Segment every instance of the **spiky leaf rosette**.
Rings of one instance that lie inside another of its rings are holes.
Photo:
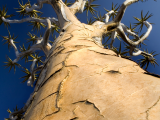
[[[24,114],[20,113],[16,115],[17,119],[15,120],[22,120],[20,119],[24,116],[22,115]],[[18,108],[16,104],[16,108],[13,109],[14,111],[15,112],[20,110]],[[7,110],[8,113],[12,113],[10,109]],[[7,120],[11,120],[13,119],[7,118],[4,119]]]
[[[130,57],[125,55],[129,52],[124,51],[123,53],[121,47],[121,42],[120,45],[118,49],[114,47],[112,49],[117,55],[119,57],[128,58]]]
[[[89,1],[86,2],[84,11],[86,11],[87,13],[87,17],[88,15],[88,13],[89,11],[92,15],[95,14],[95,12],[98,12],[93,8],[96,8],[100,5],[94,4],[90,4],[95,1],[97,0],[91,0],[88,2]],[[92,1],[92,2],[91,3],[91,1]]]
[[[136,27],[140,25],[140,28],[139,29],[141,33],[144,23],[144,21],[146,21],[151,17],[154,15],[150,14],[148,16],[149,11],[147,12],[145,16],[143,16],[143,11],[141,11],[141,18],[133,17],[139,22],[135,23],[134,23]],[[149,23],[152,24],[154,23]]]
[[[36,31],[39,32],[42,26],[44,28],[47,26],[41,22],[35,21],[30,21],[29,23],[31,24],[28,26],[33,26],[32,31]],[[38,16],[35,18],[43,19],[45,19],[41,17],[42,14]]]
[[[21,71],[25,73],[25,76],[21,77],[20,80],[22,78],[23,79],[22,83],[26,82],[29,78],[31,75],[30,71],[26,68],[23,68],[25,69]]]
[[[6,8],[6,6],[3,6],[3,9],[0,9],[0,26],[3,22],[5,26],[6,27],[10,26],[10,24],[6,22],[5,23],[2,19],[3,16],[6,20],[6,18],[11,18],[9,17],[15,16],[13,14],[7,15],[7,11],[8,11]]]
[[[28,7],[30,8],[31,6],[30,1],[28,0],[29,1],[25,4],[23,4],[23,0],[21,4],[19,1],[20,0],[18,0],[19,6],[19,8],[14,8],[20,11],[16,11],[20,14],[18,15],[23,17],[22,18],[25,16],[36,17],[38,17],[38,14],[36,13],[42,13],[42,12],[35,10],[28,12],[26,12],[25,8]]]
[[[25,69],[21,71],[25,73],[25,75],[24,76],[19,79],[23,79],[22,83],[25,83],[30,77],[31,76],[31,72],[26,68],[23,68]],[[35,81],[37,78],[37,74],[34,74]]]
[[[2,45],[7,44],[8,44],[8,50],[10,51],[11,46],[12,46],[10,42],[10,39],[12,39],[13,41],[13,43],[19,43],[15,41],[14,41],[18,36],[14,37],[14,33],[12,37],[10,33],[8,29],[8,36],[0,36],[4,39],[2,40],[5,40],[5,43]]]
[[[34,59],[28,61],[35,61],[33,60],[37,59],[36,64],[38,68],[39,64],[42,64],[43,63],[42,58],[45,56],[39,56],[39,51],[38,53],[34,53],[34,55],[30,56]]]
[[[30,53],[27,53],[23,55],[21,59],[25,59],[25,62],[28,62],[29,57],[34,56]],[[24,43],[22,47],[20,45],[20,51],[23,52],[24,52],[30,49],[30,44],[27,49],[25,48]]]
[[[88,17],[87,19],[87,23],[88,25],[92,25],[94,22],[94,21],[91,17],[88,21]]]
[[[103,36],[104,41],[103,46],[106,47],[108,46],[107,42],[111,39],[112,32],[111,32],[109,33],[108,33],[104,35]],[[116,36],[117,39],[121,41],[120,37],[121,38],[118,33]],[[107,37],[107,40],[104,39]]]
[[[104,18],[105,20],[104,15],[103,17],[99,11],[99,16],[97,13],[97,17],[92,16],[94,17],[93,18],[97,21],[99,21],[104,22]]]
[[[143,58],[138,60],[140,65],[142,68],[145,67],[144,69],[146,70],[148,68],[149,64],[153,65],[155,68],[155,65],[158,65],[159,67],[158,63],[157,63],[155,58],[154,57],[158,55],[160,54],[155,54],[155,51],[151,51],[151,53],[150,53],[153,57],[152,57],[145,55],[142,54]],[[148,50],[144,51],[147,53],[148,53]]]
[[[13,67],[15,73],[16,69],[16,65],[18,67],[22,66],[21,65],[13,61],[7,56],[7,58],[6,56],[7,62],[3,62],[6,64],[2,66],[6,66],[4,67],[7,68],[9,67],[9,73]]]
[[[114,5],[113,1],[112,3],[112,7],[111,10],[115,12],[113,13],[108,17],[111,18],[111,16],[113,20],[114,19],[118,12],[118,10],[120,7],[121,6],[116,6],[119,4]],[[105,10],[106,11],[108,12],[111,11],[104,8]]]
[[[32,42],[32,44],[35,44],[37,42],[37,38],[38,38],[35,34],[31,34],[29,31],[27,35],[31,38],[27,39],[27,42]]]

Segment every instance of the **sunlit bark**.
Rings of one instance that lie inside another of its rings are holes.
[[[79,11],[83,11],[85,0],[76,1],[72,7],[68,7],[60,0],[38,0],[38,3],[33,5],[31,8],[26,8],[27,11],[31,11],[34,9],[41,9],[44,3],[51,4],[57,14],[58,20],[61,30],[59,37],[54,42],[51,48],[48,50],[46,59],[43,66],[31,71],[34,72],[41,69],[41,72],[37,82],[33,93],[23,108],[18,112],[22,113],[25,112],[23,119],[26,120],[96,120],[140,120],[147,119],[158,120],[159,111],[160,105],[160,79],[143,73],[146,72],[140,68],[138,64],[130,60],[118,57],[114,52],[108,49],[104,49],[102,45],[102,36],[109,32],[113,32],[112,37],[113,41],[117,31],[124,41],[131,46],[130,54],[135,55],[144,54],[146,53],[134,48],[148,36],[152,28],[148,22],[145,23],[148,29],[145,35],[138,42],[134,42],[127,37],[124,32],[129,33],[138,39],[139,37],[127,29],[121,22],[121,20],[126,9],[129,5],[138,1],[139,0],[126,0],[122,5],[117,15],[113,21],[108,22],[108,15],[107,13],[105,23],[98,21],[95,22],[91,25],[84,24],[79,21],[74,14]],[[47,40],[42,42],[43,45],[47,45],[51,26],[50,23],[43,38]],[[17,112],[10,115],[10,119],[15,119]],[[15,50],[16,52],[16,46],[13,45]],[[132,53],[135,49],[136,53]],[[31,76],[33,79],[33,74]]]

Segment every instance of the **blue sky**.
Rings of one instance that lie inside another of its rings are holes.
[[[14,50],[12,47],[9,53],[7,46],[7,44],[3,45],[4,41],[2,41],[2,37],[0,37],[0,47],[1,53],[0,66],[0,71],[1,75],[0,80],[1,81],[0,88],[0,101],[1,105],[0,112],[0,118],[1,120],[8,117],[9,113],[8,115],[7,109],[9,108],[12,112],[16,106],[17,104],[18,108],[22,108],[25,102],[26,102],[33,90],[33,88],[27,86],[26,83],[21,83],[23,79],[18,79],[24,75],[21,68],[17,68],[15,74],[13,70],[12,69],[10,73],[9,71],[8,73],[9,69],[4,69],[5,67],[3,66],[5,61],[6,61],[6,56],[8,56],[12,59],[15,59],[15,55]],[[152,0],[148,0],[147,2],[141,3],[143,2],[136,3],[128,7],[122,20],[122,21],[125,25],[129,26],[130,23],[132,23],[136,22],[133,17],[134,16],[140,18],[141,12],[142,9],[144,14],[145,15],[148,11],[154,15],[147,21],[154,23],[152,32],[149,36],[147,41],[144,42],[148,45],[146,46],[147,47],[143,46],[141,47],[146,49],[146,48],[150,51],[156,51],[156,53],[160,53],[159,44],[160,46],[160,34],[159,30],[160,24],[159,22],[160,18],[159,10],[160,12],[160,1],[155,2]],[[27,48],[26,38],[30,38],[26,35],[29,32],[33,33],[35,32],[31,31],[32,27],[28,26],[28,24],[26,23],[22,23],[20,24],[11,24],[11,27],[9,27],[9,31],[16,36],[18,35],[18,38],[15,40],[18,42],[17,47],[21,46],[24,44]],[[13,14],[13,12],[16,16],[10,19],[20,19],[17,15],[16,10],[13,8],[17,8],[19,7],[18,2],[18,0],[1,0],[0,3],[0,7],[1,9],[4,4],[8,9],[8,14]],[[112,1],[115,5],[117,2],[119,6],[121,4],[125,1],[123,0],[98,0],[93,3],[101,5],[96,10],[101,12],[102,15],[106,13],[104,9],[105,8],[109,10],[111,9]],[[44,5],[43,9],[41,10],[44,14],[42,15],[45,17],[56,17],[55,13],[51,6],[49,5]],[[158,66],[154,67],[150,65],[149,66],[147,70],[153,73],[160,74],[160,67]],[[3,23],[0,27],[0,35],[4,36],[8,36],[7,29],[4,27]],[[86,23],[86,12],[82,13],[84,14],[78,15],[78,17],[82,22]],[[29,67],[31,63],[25,63],[23,60],[18,62],[25,67],[29,69],[31,67]],[[157,62],[160,66],[160,55],[156,56]],[[113,45],[117,47],[119,46],[119,40],[115,40],[117,41]],[[143,57],[140,56],[138,57],[131,57],[135,60]],[[146,27],[145,26],[142,32],[142,33],[146,31]],[[36,2],[36,0],[32,0],[32,4]],[[25,3],[29,0],[23,0],[24,4]],[[44,29],[42,29],[42,32],[44,32]]]

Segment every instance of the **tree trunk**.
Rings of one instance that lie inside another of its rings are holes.
[[[145,71],[140,68],[138,64],[130,60],[119,57],[112,51],[104,48],[99,44],[93,40],[93,34],[98,34],[98,29],[95,33],[96,26],[90,26],[82,23],[78,24],[74,23],[68,27],[65,31],[62,31],[56,41],[52,47],[51,52],[39,77],[37,84],[36,83],[37,92],[32,103],[27,110],[25,114],[24,120],[160,120],[160,79],[156,77],[150,75],[144,74]]]

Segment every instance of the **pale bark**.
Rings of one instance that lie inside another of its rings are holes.
[[[96,26],[91,26],[83,24],[71,24],[65,31],[60,33],[59,40],[56,44],[45,65],[38,80],[37,84],[35,88],[36,92],[37,92],[32,103],[25,114],[24,120],[71,120],[75,119],[80,120],[144,120],[152,119],[157,120],[159,119],[160,105],[160,86],[160,79],[143,73],[146,72],[140,68],[138,64],[129,60],[122,58],[117,57],[115,53],[110,50],[105,49],[100,47],[91,38],[101,29],[97,29]]]
[[[103,48],[101,41],[103,34],[117,30],[122,36],[125,36],[123,28],[117,28],[120,24],[124,12],[128,5],[139,0],[127,0],[123,3],[117,16],[113,21],[105,23],[97,21],[92,25],[87,25],[80,22],[69,8],[60,0],[57,1],[53,0],[39,0],[38,4],[31,7],[28,11],[36,8],[41,9],[44,2],[52,5],[57,14],[61,30],[60,34],[53,44],[49,52],[44,64],[40,69],[42,69],[34,90],[33,95],[30,97],[22,111],[26,111],[23,120],[28,120],[98,120],[159,120],[160,104],[160,79],[150,75],[144,74],[144,70],[140,68],[138,64],[132,61],[123,58],[117,57],[113,51]]]

